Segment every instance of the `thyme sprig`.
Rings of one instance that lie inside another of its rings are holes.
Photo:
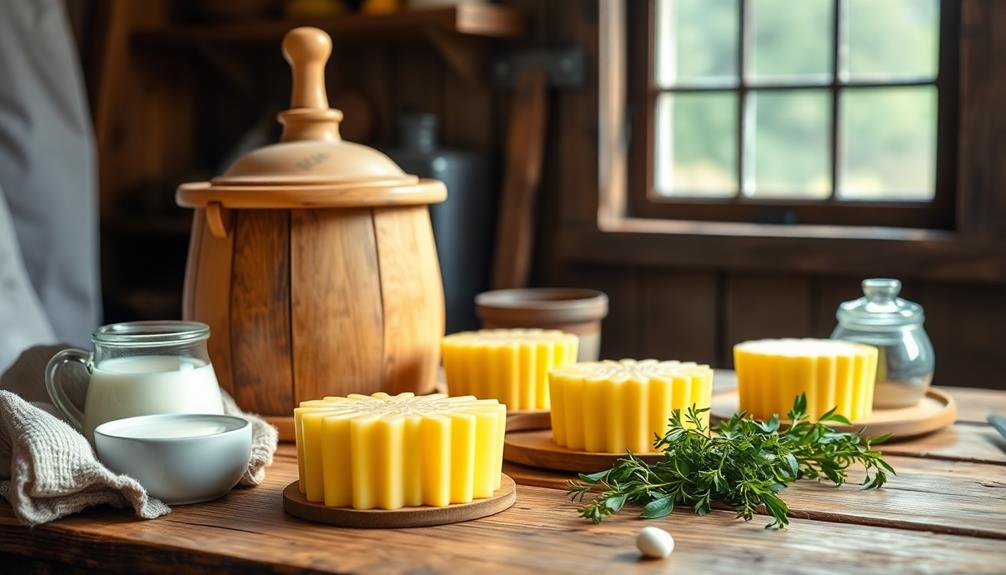
[[[749,520],[762,509],[774,519],[766,528],[783,528],[789,524],[788,507],[779,493],[797,479],[828,480],[837,485],[846,483],[848,466],[858,462],[865,466],[866,476],[861,485],[866,489],[880,488],[895,471],[873,447],[887,440],[889,436],[868,438],[859,433],[834,431],[823,423],[831,421],[849,424],[849,420],[831,409],[814,422],[807,420],[805,395],[800,394],[788,415],[789,427],[781,426],[778,414],[765,421],[755,420],[749,413],[741,412],[716,426],[711,435],[702,420],[703,409],[689,408],[684,416],[677,409],[670,420],[669,429],[663,437],[655,436],[654,446],[665,455],[658,463],[648,464],[629,452],[610,469],[596,473],[579,475],[580,479],[567,482],[567,493],[573,501],[580,502],[579,515],[596,523],[621,510],[627,503],[642,504],[641,518],[659,518],[670,514],[676,505],[692,506],[697,515],[709,514],[714,504],[726,505],[737,512],[737,516]],[[583,502],[593,491],[597,492],[590,500]]]

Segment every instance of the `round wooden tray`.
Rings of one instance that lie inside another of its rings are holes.
[[[889,434],[895,439],[904,439],[932,432],[943,428],[953,423],[956,419],[957,409],[956,403],[952,397],[944,392],[930,387],[917,405],[911,407],[891,409],[874,409],[870,418],[864,421],[854,422],[850,425],[833,422],[828,422],[829,426],[838,431],[864,431],[870,436]],[[736,389],[713,394],[711,406],[711,421],[716,422],[728,419],[739,410],[739,396]]]
[[[511,507],[516,500],[516,484],[509,476],[502,474],[501,486],[492,497],[474,500],[466,504],[452,504],[445,507],[409,507],[392,510],[373,509],[369,510],[358,510],[350,508],[328,507],[321,503],[309,502],[299,490],[298,481],[295,481],[286,487],[283,494],[283,504],[285,512],[302,519],[341,527],[364,528],[403,528],[431,526],[462,522],[489,516],[503,511]]]
[[[571,450],[557,445],[552,439],[550,428],[526,431],[512,431],[508,429],[504,445],[504,459],[510,462],[528,466],[552,470],[588,473],[609,469],[617,460],[625,456],[625,453],[601,453]],[[649,463],[655,463],[663,457],[662,453],[636,454],[638,458]]]

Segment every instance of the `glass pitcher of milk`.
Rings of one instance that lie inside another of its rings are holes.
[[[48,363],[45,380],[47,391],[54,404],[79,431],[92,442],[94,429],[104,422],[140,415],[178,413],[223,414],[223,408],[219,387],[205,346],[210,334],[208,325],[196,322],[168,321],[141,321],[106,325],[97,329],[92,336],[94,352],[72,349],[60,351]],[[56,376],[64,366],[75,363],[81,365],[90,373],[83,412],[72,402]]]

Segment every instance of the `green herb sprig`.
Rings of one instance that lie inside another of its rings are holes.
[[[655,447],[665,454],[658,463],[647,464],[629,452],[610,469],[596,473],[580,475],[580,480],[568,482],[567,493],[573,501],[580,501],[579,515],[596,523],[621,510],[628,502],[643,505],[641,518],[659,518],[670,514],[676,505],[692,506],[697,515],[707,515],[714,504],[726,505],[737,512],[737,516],[749,520],[762,508],[774,519],[766,528],[781,528],[789,525],[788,506],[778,494],[797,479],[826,479],[837,485],[846,483],[848,466],[858,462],[866,468],[866,476],[862,484],[865,489],[880,488],[895,471],[873,447],[890,438],[885,436],[868,439],[860,433],[836,432],[823,423],[831,421],[849,424],[849,420],[831,409],[814,422],[807,421],[805,395],[800,394],[788,415],[789,426],[781,429],[779,416],[775,415],[766,421],[759,421],[742,411],[713,429],[716,433],[710,435],[700,415],[707,410],[690,407],[683,419],[679,409],[671,416],[669,429],[663,437],[655,436]],[[598,492],[588,502],[583,502],[593,490]]]

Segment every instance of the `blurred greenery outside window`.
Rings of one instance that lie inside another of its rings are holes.
[[[650,202],[779,203],[836,205],[931,204],[937,193],[937,164],[941,1],[937,0],[655,0],[650,9],[652,48],[648,81],[652,119],[649,135],[651,149],[647,196]]]

